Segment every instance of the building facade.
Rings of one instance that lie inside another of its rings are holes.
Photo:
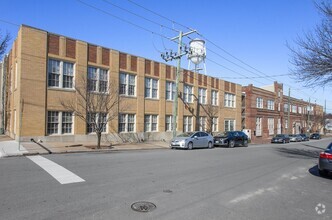
[[[275,81],[273,85],[267,86],[261,88],[255,87],[251,84],[242,88],[243,93],[242,114],[242,127],[250,131],[251,140],[255,143],[264,143],[269,142],[274,135],[279,134],[295,134],[315,132],[322,130],[323,107],[306,101],[283,95],[283,85]]]
[[[102,135],[113,140],[131,141],[171,139],[172,135],[172,110],[175,91],[175,67],[86,42],[70,38],[31,27],[22,25],[10,51],[6,63],[6,94],[5,105],[6,113],[4,128],[7,134],[15,139],[28,140],[35,138],[60,141],[93,140],[95,136],[91,125],[63,107],[61,101],[75,100],[77,93],[74,86],[84,86],[79,78],[83,76],[94,83],[93,90],[97,93],[103,91],[109,87],[117,87],[118,95],[123,101],[118,105],[119,112],[118,116],[108,123]],[[241,85],[221,80],[216,78],[186,70],[182,70],[180,75],[178,111],[177,132],[200,130],[207,130],[210,123],[210,132],[218,132],[241,129]],[[89,114],[97,114],[99,119],[104,120],[108,116],[109,112],[90,112]]]

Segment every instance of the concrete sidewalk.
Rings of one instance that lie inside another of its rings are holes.
[[[106,152],[126,150],[137,150],[160,149],[165,149],[169,148],[169,142],[156,141],[137,143],[125,143],[117,144],[110,146],[106,143],[102,143],[102,148],[98,149],[95,147],[96,143],[94,142],[44,142],[40,143],[28,142],[22,142],[19,148],[18,142],[7,137],[3,135],[0,135],[0,158],[2,157],[19,156],[40,154],[61,153],[67,153],[90,152]]]

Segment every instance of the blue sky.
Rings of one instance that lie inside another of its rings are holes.
[[[325,99],[327,104],[327,112],[332,113],[331,87],[310,89],[286,75],[291,73],[292,66],[289,62],[291,54],[286,46],[287,41],[291,46],[298,35],[302,37],[304,32],[311,30],[320,22],[321,16],[317,11],[312,0],[208,0],[204,1],[192,0],[88,0],[60,0],[56,1],[42,0],[2,0],[2,12],[0,16],[0,28],[2,32],[8,31],[15,39],[19,27],[15,25],[25,24],[52,32],[92,43],[161,62],[165,62],[160,58],[160,53],[170,49],[177,50],[176,44],[160,36],[171,37],[175,36],[179,33],[171,29],[181,30],[187,33],[189,27],[196,30],[214,44],[207,42],[207,58],[206,62],[207,74],[244,85],[253,84],[258,87],[271,84],[276,80],[284,85],[284,93],[288,93],[288,88],[291,87],[291,97],[307,100],[324,106]],[[182,67],[187,68],[188,64],[187,58],[182,57]],[[197,34],[191,34],[190,38],[198,38]],[[146,9],[152,10],[164,18],[150,12]],[[189,39],[185,38],[183,43],[189,43]],[[175,60],[168,64],[176,65]],[[256,78],[262,75],[266,78]],[[139,7],[134,2],[145,8]]]

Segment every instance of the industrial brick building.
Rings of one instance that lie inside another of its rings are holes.
[[[261,88],[255,87],[251,84],[247,86],[243,86],[242,121],[242,127],[250,130],[252,141],[256,143],[262,143],[269,142],[274,135],[283,133],[288,134],[295,134],[315,132],[320,132],[323,128],[322,124],[323,114],[323,107],[310,102],[283,95],[283,85],[275,81],[273,85],[267,86]]]
[[[70,38],[31,27],[22,25],[8,55],[4,61],[5,89],[5,95],[3,100],[5,104],[4,127],[6,133],[15,139],[28,140],[32,138],[40,138],[46,141],[51,140],[61,141],[94,140],[93,128],[72,113],[65,109],[60,103],[59,99],[74,100],[76,92],[73,85],[79,83],[78,75],[94,76],[96,93],[111,85],[118,86],[119,95],[123,98],[126,108],[121,108],[118,117],[108,123],[103,136],[113,139],[120,139],[124,141],[151,140],[171,139],[172,110],[175,87],[175,67],[86,42]],[[218,132],[241,129],[241,98],[242,89],[240,85],[183,69],[180,77],[179,92],[181,98],[178,103],[178,132],[206,129],[207,115],[206,109],[211,108],[214,110],[212,132]],[[107,117],[107,112],[100,113],[100,118]],[[199,115],[195,112],[200,107]]]

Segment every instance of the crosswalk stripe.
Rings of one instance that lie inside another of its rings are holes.
[[[85,182],[85,180],[81,178],[72,172],[52,161],[41,156],[37,155],[38,156],[27,156],[28,160],[29,159],[38,165],[56,179],[56,180],[62,184],[68,184],[72,183]]]

